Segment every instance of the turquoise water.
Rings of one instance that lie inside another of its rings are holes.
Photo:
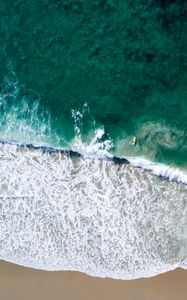
[[[77,0],[62,1],[58,0],[35,0],[31,1],[13,0],[6,1],[2,0],[0,4],[0,34],[1,38],[0,53],[0,84],[1,88],[0,105],[0,139],[6,139],[73,148],[82,148],[86,149],[91,145],[95,152],[101,148],[121,156],[141,156],[155,161],[187,168],[187,94],[186,87],[187,79],[186,56],[187,36],[187,5],[186,1],[163,0],[142,0],[138,1],[102,0],[87,1]],[[136,139],[136,145],[132,145],[132,139],[135,135]]]

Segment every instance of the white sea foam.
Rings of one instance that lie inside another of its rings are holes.
[[[96,126],[95,121],[91,115],[90,114],[89,108],[87,104],[85,103],[81,111],[76,110],[72,110],[72,117],[74,121],[74,137],[70,145],[70,149],[72,149],[81,153],[85,156],[100,157],[107,156],[111,156],[112,155],[108,152],[113,148],[113,142],[111,138],[110,138],[108,134],[106,139],[106,134],[104,126]],[[92,131],[87,133],[86,135],[86,139],[84,139],[84,138],[81,131],[84,124],[83,119],[85,115],[89,116],[90,121],[91,119],[92,127]]]
[[[154,175],[162,176],[169,179],[171,181],[181,182],[187,184],[187,174],[185,170],[183,170],[183,171],[175,167],[171,167],[163,164],[150,161],[150,160],[139,157],[127,157],[128,160],[133,166],[140,167],[144,169],[152,171]]]
[[[148,171],[125,164],[116,164],[111,161],[76,157],[69,157],[59,152],[52,153],[20,147],[16,145],[0,144],[0,258],[30,267],[48,270],[77,270],[95,276],[128,279],[152,276],[178,267],[187,268],[187,185],[162,179]]]
[[[59,144],[64,141],[63,134],[60,136],[52,129],[50,113],[47,110],[43,109],[40,103],[40,95],[33,90],[29,90],[25,91],[24,86],[21,85],[16,77],[16,76],[14,71],[10,63],[8,73],[5,77],[2,86],[2,90],[0,94],[0,135],[1,139],[9,140],[24,141],[28,143],[33,141],[39,144]]]

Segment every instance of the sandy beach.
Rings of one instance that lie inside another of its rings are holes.
[[[2,261],[0,263],[0,300],[35,300],[50,299],[57,300],[62,299],[77,300],[81,299],[100,300],[120,300],[124,299],[133,300],[185,300],[187,292],[187,271],[180,269],[163,274],[152,278],[126,281],[91,277],[81,273],[75,272],[49,272],[27,268]]]

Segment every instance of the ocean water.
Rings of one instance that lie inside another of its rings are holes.
[[[187,91],[187,2],[180,0],[142,0],[138,1],[106,0],[35,0],[31,1],[15,0],[1,0],[0,5],[0,145],[1,149],[0,164],[1,173],[0,196],[0,258],[33,267],[51,270],[79,270],[93,275],[127,279],[152,276],[180,266],[186,269],[187,241]]]

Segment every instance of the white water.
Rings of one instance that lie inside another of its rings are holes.
[[[129,279],[152,276],[178,267],[187,268],[187,185],[161,179],[150,172],[124,164],[120,165],[115,164],[111,161],[76,157],[71,158],[59,153],[43,153],[39,150],[23,148],[15,145],[0,144],[0,258],[12,262],[30,267],[48,270],[77,270],[95,276]]]
[[[136,167],[140,167],[144,169],[152,171],[153,174],[167,178],[171,181],[174,181],[183,183],[187,184],[187,174],[185,170],[183,170],[183,171],[175,167],[171,167],[160,163],[153,162],[149,160],[139,157],[127,157],[128,161],[134,166]]]

